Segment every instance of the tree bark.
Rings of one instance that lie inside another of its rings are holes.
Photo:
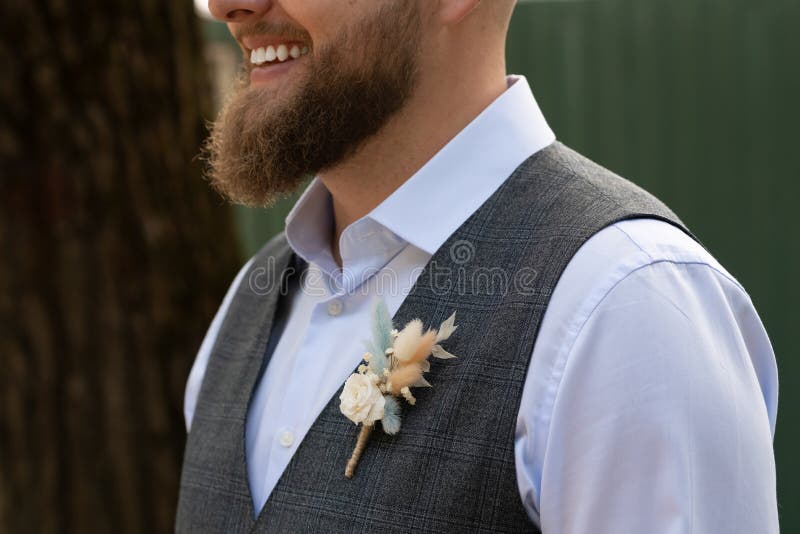
[[[202,117],[209,101],[202,52],[191,0],[84,1],[34,0],[5,2],[0,9],[0,65],[0,283],[0,532],[150,533],[172,531],[185,432],[182,413],[184,384],[199,343],[238,263],[230,209],[206,186],[196,155],[205,131]]]

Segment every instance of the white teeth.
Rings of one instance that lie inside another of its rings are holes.
[[[280,61],[283,62],[287,60],[289,56],[289,52],[287,46],[283,44],[282,44],[278,47],[277,52],[277,56]]]
[[[251,50],[250,60],[252,64],[260,65],[266,62],[272,62],[276,60],[283,62],[290,58],[296,59],[309,53],[309,47],[305,46],[301,47],[296,44],[290,46],[285,44],[281,44],[276,47],[274,46],[262,47]]]

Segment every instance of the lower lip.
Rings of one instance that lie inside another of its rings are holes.
[[[287,72],[292,69],[298,60],[292,59],[279,64],[260,66],[254,66],[250,72],[250,78],[251,84],[264,84],[272,82],[286,75]]]

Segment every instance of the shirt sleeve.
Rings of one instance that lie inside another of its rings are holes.
[[[737,282],[707,264],[660,261],[638,268],[616,283],[589,314],[570,347],[562,371],[553,377],[553,402],[548,413],[527,411],[525,426],[546,425],[548,429],[541,465],[531,465],[523,454],[522,472],[539,478],[538,515],[543,534],[616,533],[724,532],[729,533],[778,532],[775,465],[772,444],[777,407],[777,369],[770,341],[747,293]]]
[[[184,396],[184,412],[186,431],[190,431],[197,400],[200,391],[210,355],[225,316],[237,289],[255,259],[251,259],[242,267],[227,292],[206,334],[193,364],[187,383]]]

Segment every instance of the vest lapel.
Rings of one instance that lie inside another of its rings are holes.
[[[292,269],[290,262],[293,254],[283,232],[272,240],[265,248],[272,248],[270,256],[259,254],[261,261],[255,263],[237,291],[235,303],[224,322],[215,345],[215,357],[209,361],[209,367],[213,363],[226,366],[228,373],[232,373],[237,383],[242,385],[242,390],[215,388],[213,384],[203,384],[202,388],[215,391],[201,391],[200,398],[217,397],[216,402],[230,406],[234,417],[237,446],[233,480],[238,481],[238,486],[231,491],[247,498],[238,499],[240,510],[228,511],[232,515],[237,515],[246,522],[247,530],[253,527],[255,514],[246,463],[246,419],[260,373],[266,350],[273,328],[275,313],[280,295],[285,292]],[[246,404],[242,407],[241,390],[247,391]],[[238,326],[232,329],[226,325],[230,322]],[[237,347],[236,354],[229,351],[230,347]]]

